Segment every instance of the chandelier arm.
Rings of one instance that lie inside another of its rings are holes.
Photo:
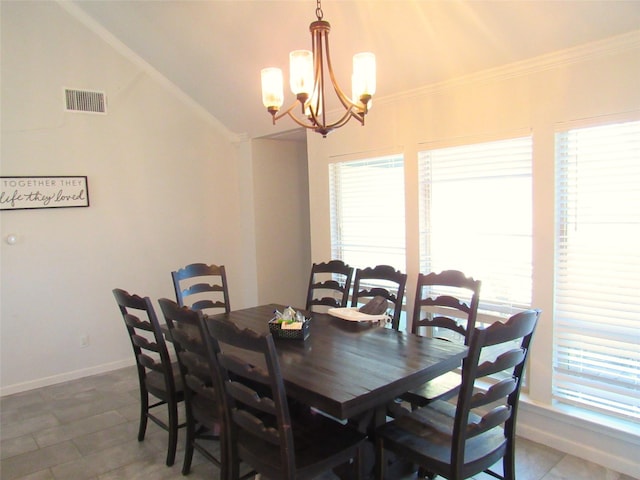
[[[273,114],[273,125],[278,120],[286,115],[292,116],[290,112],[299,104],[298,100],[296,99],[286,110],[282,110]],[[291,117],[294,118],[296,117]]]
[[[281,111],[276,115],[273,116],[274,123],[281,118],[288,115],[293,121],[304,128],[318,130],[326,130],[330,131],[336,128],[338,128],[344,125],[353,117],[357,119],[362,124],[364,124],[364,117],[357,112],[354,112],[352,108],[346,111],[344,115],[340,119],[333,123],[327,124],[323,122],[318,122],[319,118],[313,114],[313,109],[310,110],[311,119],[307,120],[313,122],[310,124],[300,119],[293,114],[293,110],[298,106],[299,102],[297,99],[285,110]]]
[[[316,129],[317,125],[306,123],[298,118],[293,114],[289,111],[288,115],[296,124],[307,129]]]
[[[355,118],[360,124],[364,125],[364,117],[362,117],[351,109],[348,109],[345,113],[341,118],[333,123],[325,126],[328,128],[333,129],[341,127],[347,123],[351,118]]]
[[[312,41],[312,51],[314,59],[314,69],[315,73],[314,84],[314,92],[316,93],[315,108],[310,108],[310,115],[314,124],[319,127],[326,128],[326,110],[324,84],[324,75],[323,37],[324,27],[313,30]],[[318,112],[321,112],[321,121],[319,121]],[[329,28],[328,23],[326,28]]]
[[[313,125],[306,123],[298,118],[292,113],[294,109],[298,104],[299,102],[296,100],[290,107],[283,111],[273,117],[273,123],[274,123],[281,118],[288,115],[294,122],[301,126],[305,128],[311,129],[316,128],[316,125]]]
[[[317,128],[317,124],[310,124],[305,122],[297,117],[292,113],[294,109],[299,105],[299,101],[297,100],[285,110],[273,116],[273,123],[275,124],[276,121],[285,116],[289,116],[294,122],[303,127],[309,129],[313,129]]]
[[[328,37],[328,30],[327,32],[323,32],[324,36],[324,41],[327,61],[327,65],[332,85],[335,92],[343,106],[345,109],[355,108],[359,110],[363,110],[358,103],[353,102],[344,92],[340,87],[335,76],[332,65],[330,54],[329,44]]]

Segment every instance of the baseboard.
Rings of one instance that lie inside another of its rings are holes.
[[[557,409],[521,400],[518,414],[517,427],[517,435],[530,440],[553,448],[560,451],[597,464],[616,472],[628,475],[634,478],[640,478],[640,462],[638,462],[638,453],[640,449],[640,435],[632,431],[626,431],[574,416]],[[606,478],[616,478],[613,474]]]
[[[0,388],[0,397],[1,397],[39,388],[53,385],[90,376],[108,372],[133,365],[135,360],[129,359],[98,365],[93,367],[76,370],[60,374],[11,385]]]

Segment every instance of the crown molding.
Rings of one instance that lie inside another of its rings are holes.
[[[448,80],[423,86],[418,88],[374,99],[376,103],[391,103],[401,99],[412,98],[474,83],[493,81],[525,76],[593,59],[612,55],[640,48],[640,30],[635,30],[630,32],[594,42],[589,43],[516,62]]]

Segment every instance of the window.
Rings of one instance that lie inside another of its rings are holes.
[[[456,269],[483,281],[480,309],[506,315],[514,314],[516,310],[529,307],[531,303],[532,277],[532,146],[531,136],[425,151],[419,153],[420,203],[420,266],[422,272]]]
[[[331,164],[330,169],[332,249],[333,258],[340,259],[352,266],[362,268],[383,264],[391,265],[402,271],[406,271],[405,247],[404,165],[402,157],[397,155],[357,161]]]
[[[557,401],[615,415],[640,423],[640,188],[640,121],[562,131],[556,135],[556,261],[555,274],[553,395]]]

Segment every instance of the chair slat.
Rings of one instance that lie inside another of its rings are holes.
[[[137,316],[129,314],[125,314],[124,319],[126,325],[132,328],[140,329],[146,331],[153,332],[153,328],[150,322],[140,320]]]
[[[467,428],[467,438],[472,438],[488,431],[501,425],[509,419],[512,411],[511,407],[503,405],[495,408],[481,418],[481,422],[469,424]]]
[[[471,399],[470,404],[471,408],[474,409],[491,403],[505,397],[514,391],[517,387],[517,379],[512,377],[504,379],[497,383],[491,386],[486,390],[482,390],[474,394]]]
[[[159,352],[160,348],[156,342],[151,341],[145,337],[135,334],[131,335],[131,339],[135,346],[147,350],[155,352]]]
[[[192,295],[200,293],[213,292],[223,292],[224,288],[223,286],[219,284],[197,283],[183,290],[182,291],[182,295],[185,296]]]
[[[139,363],[148,369],[162,373],[163,373],[164,369],[162,363],[157,361],[153,358],[145,354],[139,354],[138,357]]]
[[[483,377],[488,376],[507,369],[507,368],[512,367],[522,362],[526,354],[526,352],[521,349],[513,349],[499,355],[494,361],[483,362],[478,368],[477,377]]]
[[[279,446],[281,440],[279,432],[276,428],[266,426],[264,422],[257,417],[251,414],[246,410],[233,410],[233,420],[241,427],[259,438],[277,446]]]

